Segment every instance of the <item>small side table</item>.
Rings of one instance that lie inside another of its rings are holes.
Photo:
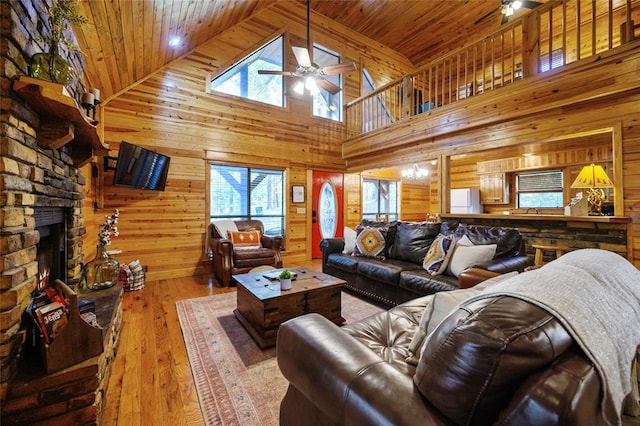
[[[535,267],[539,267],[543,265],[543,257],[545,251],[555,251],[556,259],[560,257],[564,254],[569,251],[569,248],[565,246],[549,245],[539,245],[535,244],[531,246],[536,249],[535,255],[534,262]]]

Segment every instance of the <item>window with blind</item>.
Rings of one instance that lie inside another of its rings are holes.
[[[221,219],[231,219],[235,220],[248,219],[256,219],[262,221],[267,236],[284,235],[284,172],[280,170],[272,170],[211,164],[210,169],[210,220]]]
[[[563,172],[559,170],[550,171],[516,174],[517,208],[561,208],[564,206],[563,197]]]
[[[363,218],[374,220],[378,217],[388,217],[389,220],[398,220],[398,205],[397,182],[389,180],[367,179],[363,179],[363,186],[362,190],[363,198]]]
[[[551,51],[551,61],[549,61],[549,54],[547,53],[541,55],[540,60],[540,64],[541,72],[545,72],[559,67],[564,64],[564,58],[563,51],[561,48]]]

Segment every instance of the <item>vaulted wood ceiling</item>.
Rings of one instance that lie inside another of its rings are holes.
[[[101,88],[104,99],[123,90],[198,46],[275,3],[289,3],[297,15],[306,20],[305,0],[128,0],[96,1],[82,0],[80,12],[88,18],[90,25],[75,30],[80,47],[86,56],[87,65],[86,74],[88,85]],[[417,66],[463,44],[465,40],[489,33],[499,27],[501,17],[499,0],[311,0],[311,30],[313,34],[314,14],[319,13],[400,53]],[[178,47],[169,46],[169,39],[176,35],[182,37]],[[514,18],[529,11],[523,8]]]

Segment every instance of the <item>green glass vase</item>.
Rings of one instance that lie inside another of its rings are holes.
[[[57,46],[51,48],[49,52],[45,52],[34,54],[31,59],[31,77],[46,80],[65,85],[70,84],[74,79],[73,69],[69,63],[58,54],[58,49]]]
[[[115,285],[118,281],[120,267],[119,262],[108,254],[104,244],[98,244],[96,248],[97,252],[96,257],[91,261],[84,265],[83,272],[83,277],[80,288],[80,292],[84,293],[109,288]]]

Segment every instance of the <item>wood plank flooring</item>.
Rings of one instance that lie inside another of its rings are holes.
[[[117,354],[111,371],[102,420],[101,425],[137,426],[148,425],[163,426],[200,425],[204,424],[183,338],[178,319],[175,303],[179,300],[236,291],[235,287],[225,288],[215,281],[212,274],[155,281],[147,281],[144,290],[124,293],[123,312],[124,320]],[[307,268],[321,270],[320,259],[301,265]]]

